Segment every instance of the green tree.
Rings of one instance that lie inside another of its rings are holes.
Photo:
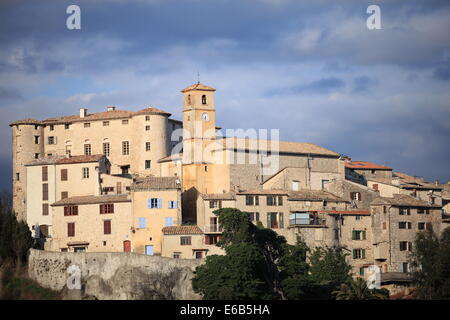
[[[339,289],[333,292],[336,296],[336,300],[383,300],[389,298],[389,294],[388,290],[384,289],[369,289],[365,280],[359,277],[358,277],[340,285]]]
[[[417,290],[415,295],[420,299],[450,299],[450,227],[447,227],[443,232],[440,238],[435,234],[431,226],[426,231],[420,232],[416,235],[415,243],[412,254],[411,259],[413,270],[412,275],[414,284]]]

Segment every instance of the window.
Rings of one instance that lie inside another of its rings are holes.
[[[412,249],[412,242],[402,241],[399,242],[399,247],[400,251],[411,251]]]
[[[400,272],[406,273],[409,272],[409,264],[406,262],[404,262],[400,264]]]
[[[103,126],[109,126],[110,122],[108,121],[103,121]]]
[[[60,173],[61,175],[61,181],[67,181],[68,179],[68,170],[66,169],[61,169]]]
[[[39,136],[34,136],[34,142],[35,144],[39,144]]]
[[[203,257],[203,252],[201,251],[194,251],[195,255],[195,259],[202,259]]]
[[[294,191],[298,191],[299,189],[299,181],[292,181],[292,190]]]
[[[146,142],[145,149],[146,147],[146,151],[150,151],[151,150],[151,146],[150,142]]]
[[[145,130],[148,131],[150,131],[150,127],[148,124],[146,127],[145,125]]]
[[[426,227],[426,223],[424,222],[419,222],[418,225],[418,230],[424,230],[428,229]]]
[[[249,213],[249,219],[254,222],[256,222],[260,220],[259,216],[259,212],[253,212]]]
[[[191,245],[191,236],[181,236],[180,239],[180,245]]]
[[[410,222],[399,222],[399,229],[412,229],[412,223]]]
[[[122,154],[125,155],[129,155],[129,142],[127,141],[123,141],[122,144]]]
[[[359,221],[360,220],[363,218],[360,216],[355,216],[355,220]]]
[[[48,143],[49,145],[53,145],[56,144],[56,137],[52,136],[49,136],[48,139]]]
[[[149,209],[154,208],[162,208],[162,202],[161,198],[149,198],[148,201],[148,207]]]
[[[145,160],[145,169],[150,169],[151,167],[151,160]]]
[[[110,156],[110,144],[108,142],[104,142],[106,143],[103,143],[103,154],[106,156]]]
[[[359,192],[351,192],[350,194],[351,200],[360,201],[361,201],[361,193]]]
[[[176,259],[180,259],[181,255],[181,252],[174,252],[173,254],[173,258]]]
[[[168,201],[168,208],[171,209],[178,208],[178,204],[176,200],[174,201]]]
[[[219,200],[210,200],[209,203],[209,208],[222,208],[222,202]]]
[[[353,249],[353,259],[365,259],[366,253],[365,249]]]
[[[128,120],[122,120],[122,124],[125,125],[127,125],[129,123]]]
[[[425,212],[426,211],[422,208],[418,208],[417,210],[417,214],[424,214]]]
[[[82,168],[82,175],[83,179],[88,179],[89,177],[89,168],[85,167],[86,168]]]
[[[204,166],[204,171],[207,172],[208,170],[208,166]]]
[[[90,127],[90,123],[84,123],[84,128],[89,128]]]
[[[246,195],[246,205],[251,206],[255,205],[259,205],[259,196]]]
[[[322,190],[326,189],[325,188],[325,185],[330,181],[328,180],[322,180],[321,183]]]
[[[125,165],[127,166],[122,166],[120,167],[122,172],[122,174],[128,174],[129,166],[130,165]]]
[[[99,206],[100,214],[107,214],[114,213],[114,204],[112,203],[110,204],[100,204]]]
[[[46,183],[42,185],[43,196],[42,200],[46,201],[47,199],[48,201],[48,183],[47,185]]]
[[[43,166],[42,169],[42,181],[48,181],[48,168],[47,166]]]
[[[366,231],[360,230],[352,230],[352,240],[366,240]]]
[[[66,123],[65,126],[66,131],[68,129],[70,129],[70,124]]]
[[[283,200],[282,196],[268,196],[266,197],[267,201],[267,205],[270,206],[282,206],[283,204]]]
[[[267,227],[270,228],[274,229],[279,228],[278,219],[277,220],[278,214],[275,212],[268,212],[267,215]]]
[[[387,213],[387,207],[385,206],[383,206],[383,213]]]
[[[217,243],[219,239],[218,235],[205,235],[205,244],[208,245],[213,245],[217,244]]]
[[[165,225],[166,227],[173,226],[173,218],[171,217],[166,217],[165,220]]]
[[[359,270],[359,274],[360,276],[364,276],[365,270],[365,268],[364,267],[360,267]]]
[[[49,128],[50,131],[53,131],[54,129],[54,125],[50,125]]]
[[[68,192],[66,191],[62,192],[61,193],[61,199],[65,199],[68,198]]]
[[[20,173],[17,172],[16,175],[16,181],[20,181]]]
[[[75,223],[68,223],[67,225],[68,229],[67,227],[68,233],[68,237],[74,237],[75,235]]]
[[[206,95],[202,95],[202,104],[205,105],[206,105]]]
[[[44,203],[42,206],[42,214],[43,216],[47,216],[49,213],[49,207],[48,203]]]
[[[145,116],[145,121],[150,121],[150,116],[148,115]]]
[[[64,216],[74,216],[78,215],[78,206],[65,206],[64,209]]]
[[[142,229],[145,228],[146,228],[146,218],[144,217],[139,217],[138,220],[138,228]]]
[[[402,215],[410,215],[410,209],[408,208],[400,208],[399,210],[399,214]]]
[[[84,154],[87,155],[91,155],[91,144],[84,144]]]
[[[39,153],[35,153],[34,156],[35,159],[38,159],[39,157]]]
[[[103,221],[104,229],[104,234],[111,234],[111,220],[105,220]]]

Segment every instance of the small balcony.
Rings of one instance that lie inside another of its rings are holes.
[[[204,234],[205,233],[208,233],[219,234],[223,232],[223,228],[221,227],[217,224],[212,224],[214,225],[205,225],[203,229]]]
[[[325,220],[315,214],[301,213],[292,213],[294,214],[290,214],[289,221],[289,227],[326,227],[325,222]]]

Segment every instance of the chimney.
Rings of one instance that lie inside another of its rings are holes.
[[[80,108],[80,118],[83,118],[87,116],[87,108]]]
[[[107,111],[110,112],[108,111],[113,111],[117,108],[114,106],[107,106]]]

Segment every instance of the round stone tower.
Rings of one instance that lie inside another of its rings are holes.
[[[135,112],[132,119],[133,125],[133,137],[134,145],[132,146],[133,152],[132,171],[140,176],[160,175],[160,165],[159,160],[169,155],[170,151],[170,140],[168,119],[170,113],[151,107]]]
[[[42,157],[44,153],[44,125],[39,121],[32,119],[24,119],[11,123],[12,133],[12,181],[13,203],[13,209],[18,219],[26,221],[26,169],[25,165],[31,162],[37,158]]]

